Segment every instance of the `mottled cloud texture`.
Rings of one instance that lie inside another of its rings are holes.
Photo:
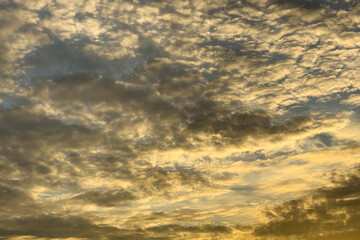
[[[360,238],[360,80],[360,4],[354,0],[194,0],[187,1],[141,0],[0,0],[0,239],[12,240],[161,239],[225,239],[270,240],[293,239],[356,240]]]

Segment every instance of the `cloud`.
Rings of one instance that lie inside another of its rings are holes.
[[[23,191],[2,185],[0,188],[1,218],[5,218],[17,216],[22,216],[26,215],[30,216],[37,213],[42,207],[37,203],[35,199],[34,199]]]
[[[148,229],[123,229],[107,226],[99,226],[81,217],[66,217],[46,215],[40,215],[42,216],[25,218],[4,222],[0,222],[0,227],[2,236],[27,235],[31,236],[51,238],[65,238],[74,237],[87,239],[97,237],[97,238],[114,239],[170,239],[175,236],[180,236],[186,232],[193,234],[198,234],[202,233],[215,235],[218,234],[231,234],[231,229],[225,226],[220,226],[209,224],[195,226],[169,225],[165,225],[147,228]]]
[[[173,224],[169,225],[165,225],[147,228],[147,231],[159,233],[164,233],[169,234],[171,235],[175,233],[178,234],[183,232],[198,233],[202,233],[200,232],[207,233],[231,233],[231,229],[225,226],[208,225],[198,226],[184,226]]]
[[[342,103],[350,105],[359,106],[360,102],[360,98],[359,95],[355,94],[351,94],[348,99],[344,99],[342,102]]]
[[[73,74],[54,79],[51,83],[46,82],[40,83],[39,89],[34,92],[37,99],[51,101],[50,104],[60,109],[69,116],[76,113],[69,112],[68,103],[89,103],[90,107],[81,106],[90,116],[104,122],[110,123],[109,127],[114,127],[118,131],[126,127],[127,123],[121,123],[119,117],[132,111],[132,118],[146,119],[150,121],[146,128],[151,140],[147,142],[150,146],[168,148],[181,146],[190,147],[194,144],[200,144],[207,141],[211,144],[225,145],[230,144],[240,144],[249,137],[254,138],[258,136],[275,136],[279,134],[278,138],[307,131],[310,127],[310,121],[314,121],[312,125],[316,128],[322,125],[318,120],[303,116],[288,119],[285,124],[276,124],[273,116],[263,110],[251,111],[239,111],[235,112],[225,105],[211,99],[207,91],[214,91],[213,86],[208,90],[200,80],[197,88],[190,84],[190,75],[184,71],[185,66],[169,63],[164,60],[145,64],[144,69],[147,81],[154,82],[153,86],[142,82],[135,83],[117,82],[109,78],[103,78],[97,74]],[[94,113],[91,108],[99,106],[104,107],[118,103],[118,108],[100,114]],[[134,80],[141,79],[144,75],[140,75]],[[201,139],[202,134],[206,139]]]
[[[15,7],[10,4],[8,7],[1,7],[0,12],[1,12],[0,25],[0,36],[3,40],[1,44],[0,59],[0,68],[2,72],[1,76],[12,76],[17,74],[16,68],[23,57],[37,47],[51,43],[43,31],[36,26],[36,15],[29,11]]]
[[[132,193],[125,190],[119,189],[121,190],[113,191],[106,191],[102,192],[98,191],[89,191],[78,195],[74,197],[73,198],[73,199],[78,200],[83,200],[83,201],[96,204],[100,206],[110,207],[117,206],[123,202],[126,201],[133,200],[136,198],[135,197]]]
[[[0,227],[2,236],[27,235],[39,237],[54,238],[68,238],[72,237],[83,238],[91,238],[122,239],[153,239],[152,237],[148,237],[142,230],[135,231],[129,230],[123,230],[107,226],[99,226],[82,217],[66,217],[46,215],[40,215],[42,216],[17,219],[4,222],[5,221],[0,222]],[[166,237],[161,239],[167,239]]]
[[[76,149],[94,144],[98,134],[96,130],[92,130],[79,125],[67,124],[61,121],[47,117],[36,111],[36,109],[29,107],[23,108],[19,108],[4,110],[0,111],[0,126],[1,136],[0,141],[3,147],[0,150],[1,164],[4,168],[3,174],[1,180],[14,187],[26,188],[36,186],[51,186],[57,188],[68,187],[77,185],[73,170],[68,171],[66,165],[62,164],[60,159],[55,158],[59,148]],[[75,178],[69,179],[68,174],[72,175]]]
[[[35,1],[13,0],[0,2],[0,113],[0,231],[3,238],[22,238],[135,239],[239,239],[306,238],[334,238],[356,234],[357,215],[351,211],[350,204],[356,209],[356,186],[357,172],[340,182],[331,181],[324,173],[333,168],[339,173],[357,164],[358,131],[359,53],[359,4],[355,1],[316,0],[312,1],[266,0],[231,1],[211,0],[177,1],[89,1]],[[265,208],[279,202],[285,203],[266,212],[274,218],[266,224],[259,213]],[[323,237],[314,227],[324,229]],[[308,196],[300,197],[306,191],[312,191]],[[322,184],[330,187],[318,189]]]
[[[343,239],[356,239],[359,234],[358,228],[359,220],[358,207],[359,209],[359,171],[357,168],[352,174],[344,175],[339,175],[334,172],[331,177],[335,186],[331,187],[317,189],[304,197],[286,202],[273,208],[268,209],[265,213],[269,218],[269,222],[256,228],[254,233],[260,236],[265,236],[294,237],[297,239],[336,239],[340,237]]]

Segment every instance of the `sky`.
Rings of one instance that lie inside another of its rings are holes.
[[[360,240],[360,3],[354,0],[61,0],[0,0],[0,240],[151,240],[192,239],[231,240]]]

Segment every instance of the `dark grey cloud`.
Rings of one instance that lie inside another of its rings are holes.
[[[129,222],[134,222],[139,226],[144,223],[152,223],[156,221],[160,221],[166,219],[166,220],[175,221],[179,221],[184,222],[196,219],[200,219],[202,213],[195,210],[187,208],[184,209],[180,209],[173,211],[162,211],[152,212],[148,214],[141,213],[133,216],[128,219],[127,220],[126,224],[131,223]]]
[[[0,130],[1,134],[0,141],[1,146],[0,153],[1,158],[0,161],[4,170],[1,179],[11,185],[23,187],[35,184],[61,187],[62,184],[69,186],[76,184],[74,179],[59,179],[58,174],[65,172],[72,174],[71,168],[67,169],[59,160],[53,158],[52,154],[60,152],[60,149],[71,149],[90,146],[96,143],[99,136],[97,130],[89,129],[82,126],[71,124],[67,124],[59,120],[53,119],[42,114],[30,107],[4,110],[0,111]]]
[[[222,138],[218,139],[220,144],[227,143],[234,143],[243,141],[246,137],[250,136],[255,138],[267,136],[278,135],[281,139],[281,135],[294,134],[305,131],[303,126],[312,121],[311,118],[303,116],[288,120],[285,124],[276,125],[272,119],[273,118],[264,111],[257,111],[259,112],[228,113],[219,114],[215,112],[205,113],[206,114],[196,116],[187,129],[191,132],[207,132],[213,134],[220,134]]]
[[[16,216],[26,216],[26,215],[30,216],[37,213],[42,210],[42,206],[39,205],[36,200],[23,191],[15,188],[12,188],[2,185],[0,187],[0,207],[1,211],[0,215],[2,219],[5,218],[10,218]]]
[[[0,4],[0,10],[1,14],[0,21],[0,37],[2,40],[0,44],[0,62],[1,78],[19,76],[19,71],[18,66],[23,64],[23,58],[29,51],[44,44],[48,43],[48,40],[42,29],[38,28],[34,22],[29,21],[29,19],[33,19],[34,15],[30,12],[28,12],[15,4],[11,3],[7,4]]]
[[[40,215],[36,217],[17,218],[5,221],[0,221],[0,237],[10,236],[29,235],[37,237],[58,238],[63,238],[74,237],[90,239],[96,238],[113,239],[171,239],[179,237],[185,233],[199,237],[199,234],[209,234],[213,236],[229,235],[232,231],[232,228],[222,225],[206,224],[192,225],[194,226],[173,224],[161,225],[150,227],[143,229],[139,228],[135,229],[122,229],[110,226],[96,224],[81,216],[69,216],[45,215]]]
[[[185,232],[196,233],[202,233],[200,232],[207,233],[231,233],[231,228],[225,227],[227,226],[218,225],[214,225],[210,224],[197,226],[187,226],[172,224],[168,224],[170,225],[164,225],[153,227],[148,228],[145,230],[158,233],[164,233],[169,234]]]
[[[349,8],[354,6],[356,3],[356,1],[352,0],[349,1],[345,0],[296,0],[292,1],[290,0],[275,0],[269,2],[281,5],[284,5],[289,8],[302,8],[306,9],[313,10],[324,8],[331,8],[335,10],[349,10]]]
[[[139,191],[148,196],[153,196],[162,197],[166,199],[175,199],[180,196],[188,194],[187,191],[192,190],[216,189],[217,187],[211,183],[210,179],[206,176],[206,172],[201,172],[194,169],[178,166],[174,169],[170,168],[168,169],[160,167],[148,167],[142,170],[136,172],[136,176],[133,180]],[[176,189],[180,187],[181,192],[176,191],[174,193],[171,189]]]
[[[306,238],[307,239],[357,239],[360,235],[359,227],[360,219],[359,210],[360,206],[359,191],[360,187],[359,169],[356,169],[355,173],[348,175],[339,175],[334,172],[332,177],[335,187],[322,188],[314,191],[307,196],[286,202],[265,212],[270,221],[266,224],[255,228],[255,235],[262,236],[294,237],[300,239]]]
[[[95,204],[102,207],[112,207],[119,206],[139,200],[144,197],[171,199],[175,199],[190,193],[189,191],[209,189],[217,189],[217,186],[211,182],[211,179],[207,172],[199,171],[194,168],[179,166],[163,168],[165,167],[154,166],[146,161],[135,161],[136,156],[121,153],[108,155],[82,155],[70,152],[66,158],[77,170],[75,174],[70,170],[65,168],[63,171],[66,176],[70,175],[74,182],[79,184],[73,188],[78,194],[70,199],[70,203],[73,200],[82,201],[85,203]],[[109,181],[125,181],[132,185],[127,189],[116,187],[112,187],[88,190],[81,187],[81,180],[85,178],[95,177],[95,176],[107,179]]]
[[[154,239],[170,239],[165,237],[155,238],[149,236],[142,230],[124,230],[109,226],[96,225],[84,217],[73,216],[61,217],[63,216],[45,215],[41,215],[36,217],[21,218],[0,222],[0,228],[1,236],[32,235],[30,236],[53,238],[65,238],[74,237],[92,239],[96,238],[113,239]]]
[[[120,190],[112,191],[90,191],[83,193],[80,194],[72,198],[76,200],[81,200],[89,203],[93,203],[100,206],[111,207],[118,206],[127,201],[135,200],[136,198],[132,193],[123,189],[118,189]]]
[[[76,147],[86,143],[79,141],[88,139],[91,134],[96,134],[96,130],[89,129],[81,125],[67,124],[59,120],[51,118],[41,113],[36,112],[36,110],[30,107],[23,107],[21,108],[4,110],[0,112],[0,116],[1,126],[0,130],[2,135],[1,139],[3,144],[23,145],[23,146],[42,143],[43,144],[54,145],[58,143],[70,147]],[[76,138],[80,136],[80,139]]]
[[[165,60],[155,60],[151,62],[146,62],[138,74],[132,75],[132,82],[117,82],[109,78],[103,78],[98,74],[81,73],[58,77],[50,82],[43,82],[34,93],[40,96],[45,95],[58,106],[64,107],[66,111],[76,111],[67,108],[69,103],[76,103],[99,104],[104,102],[106,106],[117,103],[123,108],[117,112],[112,109],[97,116],[112,124],[115,129],[128,127],[129,122],[120,120],[125,112],[132,112],[136,118],[139,114],[145,119],[150,120],[149,125],[152,131],[151,138],[145,145],[137,143],[136,147],[144,149],[158,147],[165,148],[182,146],[191,147],[191,142],[197,133],[214,134],[221,134],[219,139],[214,138],[213,142],[220,145],[233,144],[239,144],[249,136],[256,138],[266,135],[283,135],[294,134],[306,131],[301,125],[313,121],[308,117],[298,117],[289,120],[284,124],[275,124],[273,116],[262,110],[249,112],[241,111],[234,112],[227,106],[211,99],[220,86],[213,82],[207,87],[201,74],[194,72],[189,72],[186,65],[174,64]],[[163,139],[170,139],[165,143]],[[88,107],[87,111],[92,110]]]

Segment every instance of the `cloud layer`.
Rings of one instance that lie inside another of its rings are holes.
[[[133,1],[63,0],[49,1],[0,0],[0,145],[0,239],[199,239],[355,239],[359,235],[358,220],[358,175],[360,85],[359,80],[360,4],[351,0],[294,1],[280,0],[255,0]]]

